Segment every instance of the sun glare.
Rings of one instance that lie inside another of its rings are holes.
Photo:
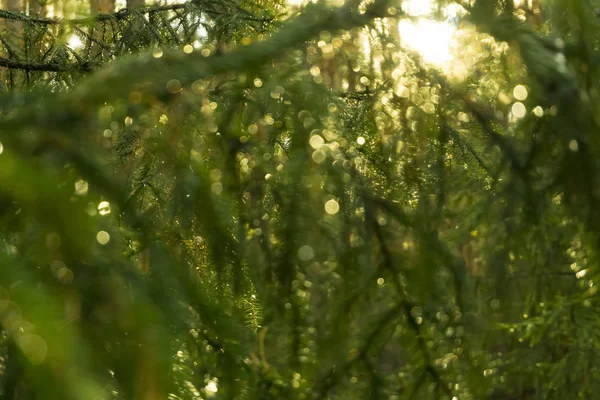
[[[404,19],[399,22],[399,31],[401,40],[406,46],[420,55],[425,63],[437,68],[442,72],[459,78],[466,73],[466,68],[457,51],[459,36],[464,36],[464,31],[459,32],[456,22],[458,17],[466,12],[464,8],[455,3],[446,4],[442,9],[438,10],[438,2],[434,0],[405,0],[402,5],[402,9],[410,18]],[[440,21],[433,19],[432,13],[441,11],[445,19]]]
[[[433,12],[436,2],[433,0],[406,0],[402,2],[402,8],[405,13],[412,16],[420,16],[429,14]]]
[[[404,20],[399,23],[399,29],[402,41],[408,46],[420,54],[425,62],[433,65],[437,67],[442,67],[453,59],[452,46],[456,28],[448,23],[426,20],[420,20],[416,22]]]
[[[463,7],[453,2],[447,2],[440,8],[439,0],[402,0],[401,5],[402,11],[407,18],[402,18],[398,24],[400,38],[406,49],[410,49],[419,55],[425,63],[438,69],[445,74],[458,78],[465,76],[467,67],[461,59],[457,51],[459,39],[464,36],[464,29],[459,30],[457,24],[458,17],[467,12]],[[363,35],[362,40],[363,47],[362,51],[368,59],[371,52],[371,44],[367,35]],[[295,7],[315,0],[286,0],[287,4]],[[439,12],[443,15],[442,21],[433,16]]]
[[[83,42],[81,40],[77,35],[74,34],[69,38],[68,43],[69,47],[74,50],[82,47],[83,46]]]

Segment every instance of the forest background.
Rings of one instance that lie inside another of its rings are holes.
[[[278,0],[199,0],[177,3],[101,0],[3,0],[0,19],[0,399],[390,399],[593,399],[600,390],[600,298],[595,283],[600,261],[600,115],[598,65],[600,58],[600,2],[593,0],[365,0],[289,2]]]

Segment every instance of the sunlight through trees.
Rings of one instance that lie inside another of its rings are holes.
[[[600,157],[597,61],[598,6],[594,1],[430,0],[309,1],[249,0],[190,1],[30,0],[4,2],[0,15],[0,396],[12,400],[359,399],[447,399],[451,400],[594,399],[599,385],[596,273],[600,240]]]

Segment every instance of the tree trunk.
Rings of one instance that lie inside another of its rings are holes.
[[[134,8],[143,7],[145,4],[145,0],[127,0],[126,3],[127,8]]]
[[[34,16],[46,17],[46,2],[42,0],[29,0],[28,3],[28,11],[29,15]]]
[[[90,10],[91,14],[104,13],[111,13],[115,12],[116,6],[116,0],[90,0]]]
[[[105,14],[114,13],[116,10],[116,0],[90,0],[90,14],[94,15],[99,14]],[[97,24],[92,34],[97,41],[104,42],[106,37],[110,37],[110,33],[112,29],[111,25],[105,21],[100,23],[105,25],[101,28]],[[94,48],[93,52],[97,54],[102,61],[106,60],[110,58],[110,54],[98,46]]]
[[[9,43],[10,46],[14,48],[14,51],[18,51],[17,50],[21,41],[22,23],[15,20],[2,20],[5,24],[7,33],[6,39]],[[5,10],[17,13],[22,13],[22,4],[21,0],[5,0],[3,5]]]
[[[4,50],[0,56],[14,59],[20,57],[22,52],[23,46],[22,34],[23,30],[23,23],[15,20],[3,19],[1,22],[4,41],[3,46]],[[22,4],[21,0],[4,0],[2,5],[5,10],[18,13],[22,13]],[[2,81],[8,83],[8,87],[12,89],[16,86],[17,78],[13,70],[2,70]]]
[[[541,13],[541,5],[539,0],[532,0],[531,5],[531,10],[532,14],[533,22],[536,26],[540,26],[542,24]]]

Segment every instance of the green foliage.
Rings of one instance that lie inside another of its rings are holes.
[[[398,30],[398,23],[415,19],[405,4],[378,0],[371,2],[316,2],[297,8],[275,1],[231,1],[157,5],[61,20],[1,11],[5,93],[0,96],[0,249],[1,398],[11,399],[534,399],[595,398],[600,351],[597,324],[600,221],[597,54],[598,23],[593,2],[532,2],[532,8],[509,1],[439,2],[429,17],[441,19],[449,4],[459,10],[449,22],[460,29],[463,68],[430,65]],[[69,42],[76,35],[83,45],[76,48]]]

